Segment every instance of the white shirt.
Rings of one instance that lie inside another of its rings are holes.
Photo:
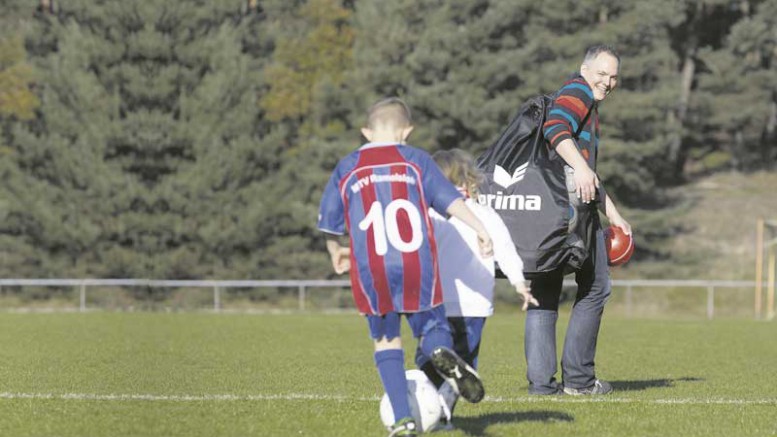
[[[494,257],[481,258],[476,232],[463,222],[453,216],[448,220],[430,209],[438,251],[439,267],[444,296],[444,304],[447,317],[487,317],[493,314],[493,299],[495,280],[495,261],[499,263],[499,268],[503,271],[512,285],[524,280],[523,271],[523,262],[517,253],[508,229],[498,214],[490,207],[479,204],[468,198],[465,203],[475,215],[484,225],[493,242]]]

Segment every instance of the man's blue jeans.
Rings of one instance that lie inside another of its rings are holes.
[[[561,364],[563,384],[568,387],[577,388],[586,388],[592,386],[596,380],[594,366],[594,360],[598,335],[604,306],[611,292],[610,280],[603,232],[600,227],[596,232],[593,246],[590,255],[575,276],[578,287],[577,293],[566,334]],[[531,291],[541,304],[537,307],[530,307],[527,313],[525,327],[525,353],[527,364],[527,376],[530,394],[556,394],[560,388],[555,376],[557,370],[556,347],[556,323],[558,316],[558,308],[563,279],[563,268],[539,276],[531,281]]]

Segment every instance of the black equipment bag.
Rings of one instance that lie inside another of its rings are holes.
[[[547,272],[562,267],[568,272],[580,268],[587,257],[589,244],[593,241],[594,219],[598,219],[594,201],[584,205],[576,196],[573,171],[555,151],[550,150],[541,130],[554,96],[544,95],[531,98],[525,102],[499,139],[478,158],[477,165],[485,177],[480,189],[479,202],[495,209],[506,225],[524,265],[524,273],[530,277],[536,273]],[[576,139],[586,123],[587,119],[580,124]]]

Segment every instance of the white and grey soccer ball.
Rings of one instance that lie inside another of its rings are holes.
[[[440,420],[443,413],[437,390],[433,383],[431,382],[423,371],[414,369],[406,371],[406,376],[408,383],[408,400],[412,416],[415,420],[417,426],[422,432],[426,432],[433,428]],[[380,403],[380,416],[383,423],[389,429],[395,422],[393,411],[387,394],[384,393]]]

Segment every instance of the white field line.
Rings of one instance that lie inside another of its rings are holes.
[[[272,395],[235,395],[227,394],[205,395],[164,395],[142,394],[98,394],[76,393],[26,393],[0,392],[0,400],[5,399],[77,400],[82,401],[152,401],[185,402],[240,401],[272,401],[277,400],[284,401],[295,400],[342,401],[377,402],[380,398],[376,396],[370,397],[353,397],[349,396],[295,393]],[[596,397],[549,396],[515,397],[493,397],[487,396],[483,401],[487,403],[541,403],[545,402],[566,404],[579,403],[630,404],[677,405],[777,405],[777,398],[757,399],[692,398],[638,399],[622,398],[605,396]]]

